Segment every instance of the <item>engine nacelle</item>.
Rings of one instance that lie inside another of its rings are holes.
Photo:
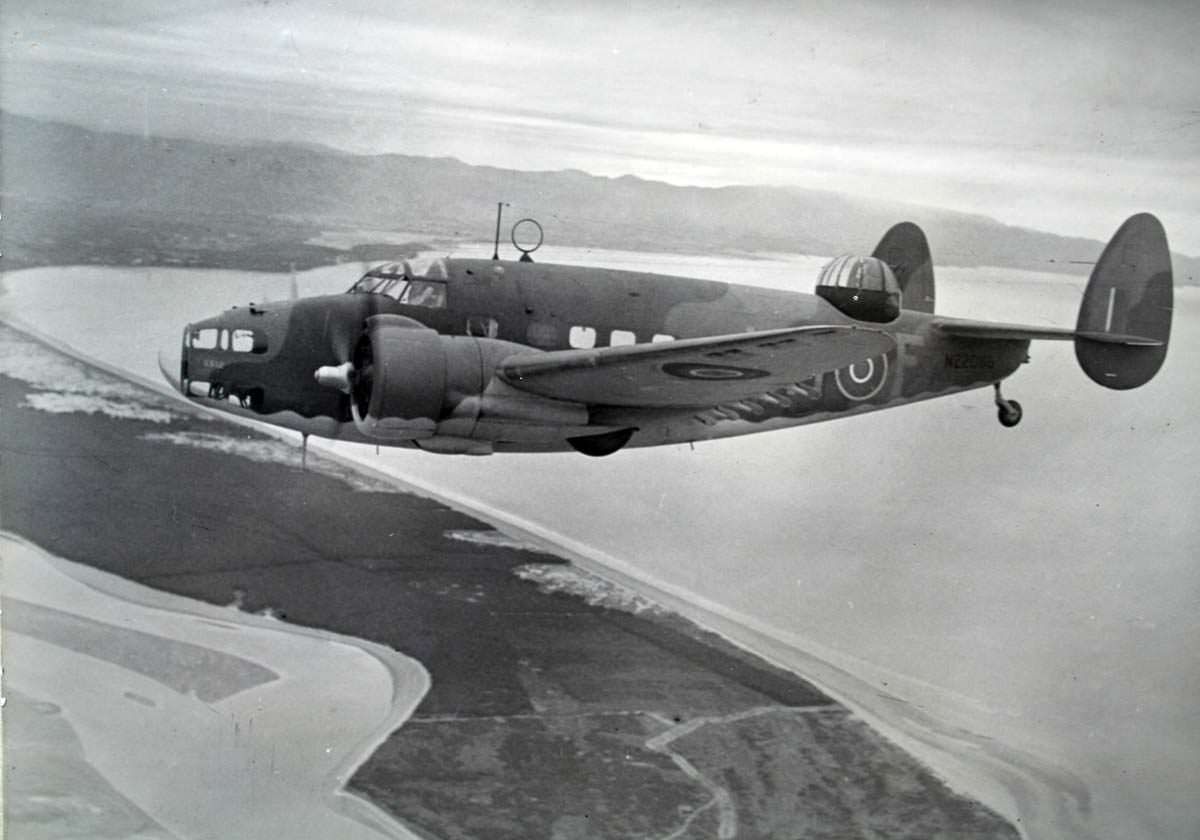
[[[817,282],[816,293],[849,317],[862,321],[888,323],[899,316],[901,307],[901,288],[892,270],[882,259],[844,255],[836,258],[823,268]]]
[[[453,428],[453,435],[470,438],[477,420],[486,419],[531,424],[583,425],[589,421],[586,407],[516,392],[492,378],[500,362],[514,354],[535,352],[528,347],[495,339],[441,335],[412,319],[392,314],[370,317],[354,351],[350,379],[351,410],[357,429],[367,437],[391,441],[425,439]]]

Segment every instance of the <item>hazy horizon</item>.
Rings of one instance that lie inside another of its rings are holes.
[[[1195,154],[1200,126],[1200,75],[1190,71],[1200,18],[1183,3],[994,7],[988,4],[809,4],[798,10],[766,3],[681,9],[650,2],[619,9],[584,2],[565,11],[543,3],[409,7],[359,0],[332,9],[315,3],[248,3],[237,0],[191,0],[165,8],[141,1],[96,7],[15,0],[0,10],[5,33],[0,108],[101,129],[221,141],[314,143],[356,153],[404,153],[521,170],[577,169],[601,176],[630,175],[679,185],[718,186],[741,184],[803,187],[978,213],[1010,224],[1104,240],[1129,213],[1146,209],[1162,217],[1176,250],[1200,254],[1200,209],[1190,197],[1200,185],[1200,165]]]

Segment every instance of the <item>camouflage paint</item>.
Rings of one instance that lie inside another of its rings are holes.
[[[468,322],[495,319],[497,339],[547,350],[569,349],[572,326],[594,327],[597,347],[607,346],[612,330],[631,331],[640,344],[660,334],[682,339],[804,325],[851,324],[855,322],[815,295],[648,273],[548,264],[466,259],[444,261],[426,276],[446,276],[448,305],[440,310],[401,303],[385,295],[354,293],[238,307],[189,328],[250,329],[266,334],[267,350],[262,354],[184,347],[186,380],[191,380],[194,400],[318,436],[368,441],[353,424],[349,395],[315,383],[314,370],[348,361],[367,318],[384,313],[409,317],[445,335],[468,335]],[[636,428],[628,445],[645,446],[724,437],[824,420],[894,406],[991,384],[1010,375],[1026,358],[1028,341],[970,339],[943,335],[932,326],[932,313],[906,310],[884,329],[898,341],[895,352],[738,402],[695,410],[616,408],[591,404],[589,425],[566,427],[487,421],[465,425],[442,417],[443,451],[480,451],[474,443],[455,446],[453,440],[487,441],[495,451],[550,451],[570,448],[565,438]]]

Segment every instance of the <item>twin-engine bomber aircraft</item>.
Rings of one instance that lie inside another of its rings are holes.
[[[930,251],[921,228],[904,222],[889,230],[870,257],[839,256],[821,271],[814,295],[645,273],[517,261],[445,258],[418,277],[405,262],[369,270],[347,293],[240,307],[185,327],[180,361],[159,360],[165,377],[193,401],[312,435],[448,453],[575,451],[601,457],[623,448],[699,441],[765,431],[882,409],[992,385],[1001,424],[1014,427],[1023,416],[1019,403],[1002,397],[999,384],[1024,362],[1032,339],[1073,340],[1079,365],[1094,382],[1111,389],[1131,389],[1151,380],[1166,357],[1172,318],[1173,278],[1165,232],[1155,216],[1139,213],[1122,224],[1092,270],[1074,330],[949,318],[934,314],[935,287]]]

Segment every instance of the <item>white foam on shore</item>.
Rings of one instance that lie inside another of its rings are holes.
[[[27,394],[23,403],[36,410],[54,414],[82,413],[87,414],[101,414],[115,419],[148,421],[163,424],[170,422],[178,416],[166,410],[147,407],[138,402],[116,400],[109,398],[76,393],[41,392]]]
[[[634,614],[666,614],[667,610],[657,603],[629,588],[574,566],[555,564],[530,564],[514,568],[513,573],[520,578],[536,583],[540,591],[547,594],[563,594],[580,598],[589,605]]]
[[[544,547],[522,540],[513,537],[500,531],[492,529],[484,530],[473,530],[462,529],[444,531],[444,536],[449,539],[492,547],[496,547],[535,552],[544,552]]]
[[[304,463],[301,450],[294,445],[281,440],[250,437],[241,438],[212,433],[184,431],[147,433],[141,436],[143,440],[191,447],[249,459],[253,462],[279,464],[299,469]],[[344,465],[327,457],[309,452],[306,465],[309,470],[337,479],[357,491],[396,493],[402,492],[392,483],[374,479],[358,470]]]
[[[1031,814],[1040,814],[1038,825],[1055,828],[1057,836],[1081,839],[1092,836],[1086,825],[1086,786],[1070,772],[970,731],[968,714],[951,721],[934,716],[920,704],[901,699],[900,690],[911,696],[926,695],[940,712],[953,705],[973,706],[969,698],[954,698],[942,688],[927,685],[779,629],[654,576],[628,562],[538,524],[445,489],[421,483],[421,488],[438,500],[509,531],[518,540],[542,543],[577,565],[530,564],[513,571],[521,577],[537,582],[545,590],[584,597],[590,604],[633,612],[649,610],[680,615],[735,645],[803,678],[914,756],[956,792],[979,801],[1005,818],[1027,839]],[[879,689],[890,682],[898,691]]]
[[[35,410],[56,414],[71,413],[100,414],[118,419],[141,420],[157,423],[167,423],[180,416],[171,410],[168,402],[157,395],[112,376],[86,367],[12,331],[0,331],[0,374],[25,382],[39,391],[26,395],[24,403]]]
[[[1004,817],[1026,839],[1032,827],[1054,830],[1054,836],[1083,839],[1095,836],[1088,825],[1089,793],[1087,785],[1067,769],[973,731],[977,701],[881,667],[778,628],[653,575],[637,565],[526,518],[430,481],[375,468],[334,442],[335,455],[385,478],[393,478],[409,492],[422,494],[490,524],[516,542],[567,558],[575,565],[530,564],[513,571],[549,590],[595,600],[595,605],[636,611],[639,601],[645,608],[683,616],[734,645],[796,674],[867,722],[871,727],[914,756],[953,790],[983,804]]]

